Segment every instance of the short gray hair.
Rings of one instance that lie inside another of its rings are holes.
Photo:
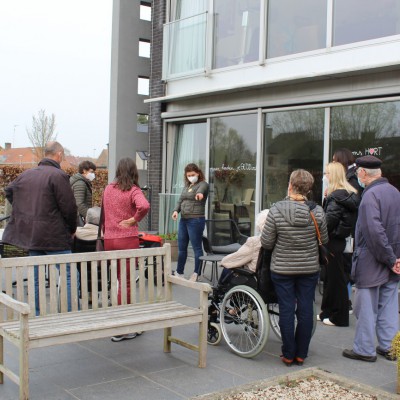
[[[64,150],[63,146],[58,142],[56,141],[52,141],[47,143],[44,149],[44,155],[46,156],[50,155],[54,155],[59,152],[63,152]]]
[[[368,176],[372,177],[381,176],[382,172],[380,168],[372,169],[362,167],[365,171]]]
[[[269,210],[267,209],[263,209],[256,217],[255,222],[256,226],[260,233],[261,231],[262,233],[268,214]]]

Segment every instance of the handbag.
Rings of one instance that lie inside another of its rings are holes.
[[[271,265],[272,250],[261,248],[259,254],[256,266],[257,286],[257,291],[260,295],[266,304],[276,303],[278,302],[271,276],[270,263]]]
[[[345,238],[346,243],[345,248],[343,252],[343,253],[348,254],[349,254],[353,253],[354,245],[354,240],[351,234],[349,236]]]
[[[318,244],[319,254],[319,264],[324,266],[328,265],[330,258],[334,256],[333,255],[324,244],[322,244],[320,232],[316,219],[312,211],[310,209],[310,214],[315,226]]]

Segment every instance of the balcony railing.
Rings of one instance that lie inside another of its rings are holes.
[[[164,25],[163,65],[163,79],[166,80],[176,77],[204,72],[206,68],[207,26],[207,19],[208,13],[206,12],[200,14],[168,23]]]

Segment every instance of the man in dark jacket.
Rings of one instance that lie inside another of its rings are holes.
[[[45,158],[40,161],[38,167],[24,171],[5,189],[6,197],[12,204],[12,212],[10,220],[5,229],[2,240],[7,243],[29,250],[29,256],[62,254],[71,253],[72,238],[76,230],[76,222],[77,208],[74,196],[69,183],[69,176],[61,169],[60,164],[64,156],[64,148],[57,142],[49,142],[45,148]],[[69,267],[67,268],[68,304],[69,311],[71,309],[70,298],[70,280]],[[39,291],[37,286],[35,292],[36,313],[39,314]],[[38,271],[35,267],[35,283],[38,283]]]
[[[355,238],[355,250],[353,256],[352,276],[356,286],[355,305],[355,314],[357,318],[355,337],[352,350],[343,350],[343,356],[352,359],[373,362],[377,360],[376,353],[390,360],[395,359],[390,355],[391,342],[398,330],[398,286],[400,270],[400,193],[386,178],[381,177],[381,160],[372,156],[366,156],[356,159],[358,181],[365,188],[363,192],[357,220]],[[375,332],[378,340],[378,346],[375,350]]]

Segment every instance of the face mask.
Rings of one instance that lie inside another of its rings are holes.
[[[361,186],[359,187],[365,188],[365,184],[363,182],[362,183],[358,177],[357,176],[358,184]]]
[[[329,183],[329,181],[327,177],[326,176],[325,174],[322,179],[323,186],[324,188],[328,187]]]
[[[190,176],[192,177],[187,177],[189,181],[193,184],[197,182],[198,180],[198,176]]]
[[[89,181],[93,181],[95,178],[95,173],[91,172],[87,174],[86,173],[86,177]]]

